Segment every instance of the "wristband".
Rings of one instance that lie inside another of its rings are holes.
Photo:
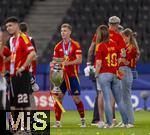
[[[88,67],[89,66],[91,65],[91,62],[88,62],[86,63]]]

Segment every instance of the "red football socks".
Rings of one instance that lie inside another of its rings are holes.
[[[55,101],[55,106],[54,104],[55,110],[55,115],[56,121],[60,121],[61,117],[62,110],[61,110],[59,106]],[[62,104],[62,102],[59,103]]]
[[[84,107],[82,101],[81,101],[77,104],[76,105],[76,106],[81,118],[84,118],[85,114],[84,113]]]

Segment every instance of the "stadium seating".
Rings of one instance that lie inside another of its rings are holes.
[[[121,18],[121,23],[125,28],[128,27],[132,28],[132,29],[138,33],[138,37],[137,37],[142,53],[141,61],[147,61],[150,57],[145,55],[150,53],[150,48],[146,47],[150,42],[148,37],[150,37],[150,27],[148,23],[149,23],[150,17],[150,0],[87,0],[73,0],[71,7],[68,10],[66,14],[62,19],[62,23],[66,22],[70,23],[73,27],[73,35],[72,33],[73,38],[74,38],[79,41],[82,46],[83,50],[83,61],[86,62],[87,53],[92,37],[95,32],[97,26],[101,24],[107,24],[109,16],[115,15]],[[0,21],[0,25],[1,25],[6,17],[14,15],[19,17],[22,21],[24,19],[25,15],[29,13],[29,9],[33,4],[34,0],[16,0],[15,2],[12,0],[1,0],[0,3],[0,14],[1,16]],[[52,46],[51,50],[53,50],[55,43],[59,41],[60,39],[60,35],[58,31],[53,35],[53,37],[50,42],[54,46],[50,45]],[[46,52],[44,50],[43,54],[49,56],[51,56],[52,51],[47,52],[47,49]]]
[[[0,25],[2,25],[4,20],[8,17],[11,16],[17,16],[22,22],[25,16],[29,11],[30,8],[33,4],[34,0],[14,0],[16,1],[10,0],[1,0],[0,3],[0,16],[1,14],[0,21]]]
[[[150,28],[149,24],[150,16],[150,7],[149,9],[150,4],[150,0],[87,0],[74,0],[71,6],[62,21],[63,22],[61,23],[66,22],[70,23],[73,27],[73,35],[72,35],[75,39],[79,41],[83,49],[83,61],[86,62],[87,56],[87,52],[91,42],[92,38],[97,26],[101,24],[107,24],[108,20],[109,17],[115,15],[121,18],[121,23],[125,28],[128,27],[132,29],[138,33],[137,39],[140,47],[141,49],[141,61],[147,62],[148,61],[150,56],[148,54],[150,53],[150,49],[147,47],[150,42]],[[55,33],[54,37],[51,42],[56,43],[59,39],[60,41],[60,36],[58,32],[56,33]]]

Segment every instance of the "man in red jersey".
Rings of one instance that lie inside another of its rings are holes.
[[[39,87],[37,83],[36,82],[36,71],[37,63],[37,59],[35,58],[32,62],[30,66],[30,69],[29,70],[31,74],[31,81],[32,91],[35,92],[39,91]],[[20,28],[21,32],[25,33],[25,34],[30,37],[29,38],[37,54],[37,51],[36,46],[34,40],[31,36],[29,36],[28,33],[28,27],[27,23],[23,22],[20,23]],[[30,94],[30,99],[32,102],[31,101],[31,106],[33,110],[36,110],[36,106],[34,98],[34,97],[33,93],[31,96]]]
[[[5,45],[4,47],[3,37],[3,33],[0,29],[0,110],[6,109],[6,91],[7,85],[6,80],[4,76],[6,68],[5,65],[5,61],[11,54],[11,53],[7,47]]]
[[[109,28],[110,39],[112,39],[115,43],[116,41],[116,43],[119,47],[122,53],[122,55],[125,55],[125,51],[124,51],[126,46],[124,41],[121,35],[118,30],[119,29],[120,19],[120,18],[116,16],[113,16],[109,18],[109,24],[108,22]],[[90,64],[92,60],[92,57],[96,43],[97,34],[95,33],[93,37],[91,45],[89,49],[88,54],[87,64]]]
[[[21,32],[25,33],[30,39],[32,44],[34,46],[36,53],[37,51],[37,50],[34,39],[32,38],[34,37],[29,36],[28,30],[28,26],[27,23],[23,22],[20,23],[20,28]],[[36,74],[36,69],[37,65],[37,61],[35,58],[34,62],[33,60],[31,66],[30,71],[35,78]]]
[[[10,102],[11,110],[21,109],[25,110],[26,109],[30,109],[30,103],[29,96],[31,93],[31,88],[30,81],[31,77],[29,71],[29,65],[30,65],[32,61],[36,56],[35,50],[30,41],[28,36],[23,33],[20,32],[19,24],[19,20],[15,17],[10,17],[6,19],[5,23],[6,29],[11,36],[12,34],[12,36],[9,40],[10,49],[11,53],[10,67],[11,83]]]
[[[124,41],[121,35],[118,31],[118,29],[120,22],[120,18],[116,16],[113,16],[109,18],[109,29],[110,39],[112,39],[115,43],[116,41],[117,46],[119,47],[120,51],[122,57],[125,57],[125,50],[126,46]]]
[[[80,115],[81,121],[81,127],[86,127],[85,120],[84,107],[82,102],[79,96],[80,94],[80,87],[78,73],[79,64],[83,63],[82,62],[82,52],[79,43],[75,41],[70,37],[72,30],[72,29],[71,25],[65,23],[61,25],[61,33],[62,41],[61,41],[57,44],[56,45],[54,51],[53,61],[57,63],[57,61],[61,61],[62,65],[64,66],[63,71],[64,69],[64,74],[65,78],[60,87],[61,91],[62,92],[58,94],[58,98],[61,103],[66,92],[67,90],[69,93],[72,97],[76,105],[78,111]],[[56,125],[53,127],[60,127],[60,123],[61,115],[62,112],[57,103],[55,103],[55,109]]]

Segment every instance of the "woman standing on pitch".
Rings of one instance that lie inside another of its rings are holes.
[[[121,65],[120,70],[122,70],[125,74],[124,78],[121,81],[122,88],[123,92],[124,107],[128,118],[128,128],[130,128],[134,127],[134,111],[132,105],[131,97],[131,93],[133,80],[132,68],[133,70],[136,66],[136,62],[139,57],[139,50],[134,34],[132,30],[128,28],[126,28],[126,29],[122,31],[122,35],[124,40],[126,44],[126,58],[122,61],[120,65]]]
[[[113,95],[118,106],[122,119],[123,122],[126,126],[127,122],[127,117],[124,108],[123,102],[122,91],[120,88],[120,83],[116,75],[116,73],[118,69],[118,60],[120,53],[120,51],[118,47],[115,42],[110,39],[109,38],[109,31],[107,26],[105,25],[100,25],[97,30],[97,39],[99,43],[97,46],[96,51],[96,60],[95,58],[96,65],[96,69],[95,76],[97,77],[102,89],[104,101],[104,107],[106,118],[106,125],[100,128],[112,128],[113,126],[113,117],[111,105],[110,96],[110,90],[112,90]]]

